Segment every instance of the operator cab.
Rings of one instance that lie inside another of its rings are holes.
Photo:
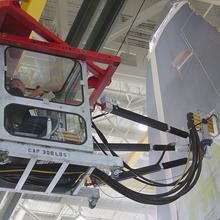
[[[123,166],[122,160],[114,156],[95,154],[93,150],[93,145],[91,119],[91,112],[105,87],[110,84],[112,76],[120,63],[119,57],[73,48],[53,34],[20,8],[18,0],[11,1],[0,1],[0,95],[0,161],[1,169],[7,168],[7,159],[13,158],[22,161],[27,160],[20,174],[16,175],[18,179],[9,184],[0,178],[0,190],[44,195],[67,196],[71,197],[77,195],[83,196],[93,200],[99,198],[98,189],[88,189],[83,186],[83,182],[93,171],[97,167],[115,170]],[[49,185],[45,188],[38,188],[38,192],[29,187],[28,181],[32,174],[35,167],[39,161],[46,163],[58,163],[58,168],[48,180]],[[80,165],[86,168],[80,183],[75,186],[70,178],[71,189],[58,185],[69,165]],[[32,31],[45,40],[28,39]],[[20,80],[13,84],[13,79]],[[32,96],[33,92],[42,91]],[[98,67],[103,64],[105,68]],[[16,168],[19,166],[16,161]],[[88,88],[91,92],[89,95]]]
[[[4,114],[4,128],[8,135],[14,138],[22,137],[22,140],[29,139],[41,140],[65,143],[69,144],[80,145],[86,142],[87,138],[86,123],[85,118],[79,114],[86,111],[80,107],[85,103],[83,83],[82,62],[69,58],[48,54],[12,47],[1,47],[2,52],[4,51],[5,72],[4,79],[5,84],[3,90],[7,91],[7,99],[9,103],[5,103]],[[19,80],[24,84],[25,92],[23,96],[11,93],[9,86],[11,80]],[[43,95],[32,98],[27,96],[40,86],[44,91]],[[78,110],[74,112],[74,109],[68,110],[73,106]],[[19,111],[24,113],[19,117]]]

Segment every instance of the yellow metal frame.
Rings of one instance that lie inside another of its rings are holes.
[[[36,19],[38,22],[43,11],[46,4],[47,0],[23,0],[22,3],[21,8],[35,19]]]
[[[46,4],[47,0],[23,0],[21,6],[22,9],[36,20],[39,21],[41,15],[43,11]],[[25,53],[24,51],[21,56],[18,64],[16,68],[16,71],[18,71],[23,60]],[[33,34],[33,31],[32,31],[29,37],[30,38],[32,38]]]

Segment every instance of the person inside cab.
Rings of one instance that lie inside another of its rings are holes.
[[[19,79],[12,79],[9,83],[9,88],[8,92],[13,95],[23,97],[25,96],[25,91],[26,89],[24,83]],[[38,96],[40,96],[44,94],[44,92],[42,88],[40,87],[38,87],[34,92],[30,93],[27,97],[34,98]]]
[[[8,129],[10,133],[16,134],[16,132],[21,132],[24,134],[31,134],[39,138],[41,137],[45,137],[48,133],[47,129],[48,119],[47,117],[31,116],[29,109],[30,110],[35,108],[23,105],[13,104],[11,104],[6,107],[6,125],[7,131]],[[21,97],[25,97],[25,93],[26,89],[24,83],[19,79],[13,79],[9,82],[8,86],[9,88],[8,92],[12,95]],[[35,98],[44,94],[44,92],[42,88],[39,87],[36,89],[26,97],[33,98]],[[55,119],[50,119],[52,124],[52,129],[51,133],[55,128],[56,130],[57,122]],[[26,135],[24,136],[28,136],[30,135]]]

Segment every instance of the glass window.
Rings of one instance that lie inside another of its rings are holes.
[[[54,102],[64,103],[74,105],[80,105],[83,101],[83,91],[80,82],[82,78],[82,73],[81,66],[78,62],[68,58],[60,57],[52,55],[46,54],[25,50],[18,48],[9,47],[6,51],[6,63],[7,67],[6,78],[6,85],[12,95],[17,95],[12,93],[10,91],[11,88],[10,79],[18,79],[24,84],[25,90],[23,93],[23,96],[28,96],[32,98],[36,98],[40,99],[44,98]]]
[[[70,114],[54,111],[21,105],[15,104],[11,104],[5,107],[5,115],[4,120],[5,127],[8,132],[13,135],[25,137],[29,137],[56,141],[69,143],[80,144],[84,143],[86,139],[86,127],[85,122],[83,118],[79,116],[74,114]]]
[[[71,74],[65,82],[61,90],[57,92],[55,92],[56,100],[59,102],[67,104],[76,105],[80,105],[83,99],[83,93],[82,91],[80,82],[81,78],[81,65],[78,63],[77,62],[74,68],[74,74]]]

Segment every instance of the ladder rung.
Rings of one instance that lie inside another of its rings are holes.
[[[48,194],[52,192],[54,188],[62,176],[69,164],[70,163],[64,162],[61,166],[57,172],[55,176],[46,190],[45,193],[49,193]]]
[[[31,171],[35,164],[37,160],[36,158],[31,158],[22,175],[15,188],[15,190],[19,190],[17,191],[21,190]]]

